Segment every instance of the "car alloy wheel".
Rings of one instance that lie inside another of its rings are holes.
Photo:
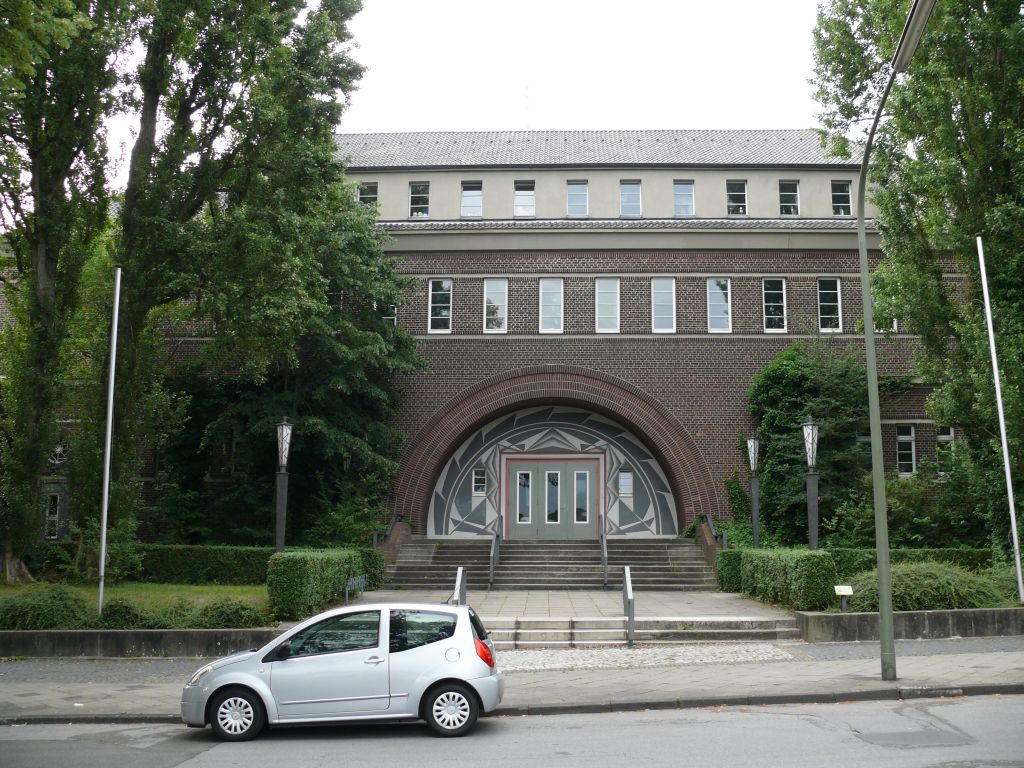
[[[434,691],[427,707],[427,720],[432,729],[438,734],[446,736],[459,736],[467,732],[478,719],[479,709],[475,697],[461,685],[448,685]]]
[[[253,738],[262,730],[264,722],[262,704],[256,695],[248,691],[230,690],[219,695],[213,705],[212,727],[220,738],[231,741],[241,741]]]

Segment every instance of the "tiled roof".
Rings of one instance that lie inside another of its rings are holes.
[[[755,219],[737,218],[705,219],[695,218],[691,219],[557,219],[445,220],[381,221],[377,226],[391,232],[442,231],[542,230],[791,230],[825,230],[856,231],[856,219]],[[867,225],[869,229],[873,229],[872,222],[869,218]]]
[[[859,164],[859,159],[843,160],[826,155],[814,130],[634,130],[630,131],[524,131],[337,134],[339,152],[352,169],[549,166],[743,166],[831,166],[852,167]]]

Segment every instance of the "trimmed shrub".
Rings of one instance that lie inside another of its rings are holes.
[[[266,581],[268,561],[275,551],[272,547],[206,545],[171,545],[149,544],[142,546],[142,580],[150,582],[191,584],[206,583],[233,584],[259,584]]]
[[[718,550],[716,557],[716,572],[720,589],[725,592],[738,592],[742,591],[741,568],[741,562],[742,550]]]
[[[200,607],[196,612],[193,626],[197,628],[219,629],[224,628],[249,628],[267,626],[268,618],[265,613],[258,608],[246,602],[228,598],[224,598],[209,603]]]
[[[359,549],[362,560],[362,572],[367,575],[367,589],[377,589],[384,583],[386,571],[386,567],[383,553],[381,550],[369,547]]]
[[[931,561],[951,564],[970,571],[980,571],[990,567],[992,559],[992,551],[987,549],[952,548],[940,549],[904,549],[890,549],[890,561],[894,563],[927,562]],[[843,579],[848,579],[861,572],[875,568],[877,563],[875,548],[830,548],[826,550],[833,556],[839,577]]]
[[[1006,605],[1007,601],[995,585],[984,577],[951,565],[933,562],[895,563],[891,569],[893,600],[893,611],[913,611],[997,607]],[[851,610],[861,612],[878,610],[877,569],[858,574],[851,582],[854,592],[849,604]]]
[[[271,615],[280,619],[299,619],[314,613],[342,599],[348,579],[363,572],[363,559],[359,551],[346,549],[327,550],[296,550],[273,554],[268,564],[267,581],[268,601]]]
[[[172,603],[155,610],[151,613],[152,629],[187,629],[195,626],[197,608],[195,604],[184,598],[179,598]]]
[[[98,617],[95,626],[102,629],[145,629],[154,628],[155,619],[150,613],[139,608],[127,600],[116,598],[106,602],[102,615]]]
[[[834,561],[829,553],[823,550],[749,550],[741,550],[740,572],[742,591],[765,602],[775,603],[799,610],[817,610],[826,608],[834,603],[834,587],[837,579]]]
[[[57,585],[28,590],[0,601],[0,630],[32,630],[77,629],[97,619],[96,614],[89,609],[81,596],[62,586]]]
[[[1008,603],[1013,605],[1020,604],[1020,597],[1018,590],[1016,576],[1016,571],[1014,566],[993,568],[983,572],[981,575],[990,582],[1007,601]]]

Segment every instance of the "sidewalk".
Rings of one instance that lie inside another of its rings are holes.
[[[511,651],[498,654],[498,664],[506,669],[506,696],[497,714],[508,715],[732,705],[821,702],[943,695],[1024,694],[1024,637],[930,641],[908,641],[897,643],[897,682],[880,680],[877,644],[861,643],[814,645],[790,641],[766,643],[723,643],[629,649]],[[183,683],[202,662],[195,659],[31,659],[0,662],[0,724],[32,722],[179,721],[178,704]]]

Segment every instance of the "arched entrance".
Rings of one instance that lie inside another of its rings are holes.
[[[451,459],[480,431],[501,418],[533,408],[561,406],[565,409],[577,408],[621,427],[638,445],[644,448],[660,469],[674,506],[678,531],[699,514],[718,514],[718,502],[706,463],[686,430],[661,404],[627,381],[575,366],[533,366],[505,372],[459,392],[434,413],[427,425],[411,438],[401,461],[392,508],[419,533],[437,535],[427,523],[437,486]]]

